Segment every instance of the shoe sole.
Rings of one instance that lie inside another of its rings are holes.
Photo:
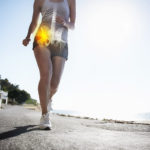
[[[52,129],[52,125],[46,124],[40,124],[39,127],[41,129],[51,130]]]
[[[51,130],[53,128],[48,126],[47,127],[43,126],[42,126],[38,127],[43,130]]]

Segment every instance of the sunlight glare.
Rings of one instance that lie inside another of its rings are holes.
[[[86,25],[89,31],[84,33],[89,35],[87,36],[90,43],[96,48],[104,48],[108,50],[109,49],[115,48],[119,48],[123,46],[128,42],[129,42],[132,37],[134,30],[135,26],[136,28],[135,19],[136,19],[135,16],[134,11],[130,5],[121,3],[110,2],[108,3],[104,3],[101,5],[97,5],[94,7],[93,8],[89,7],[85,8],[88,10],[85,12],[89,12],[88,15],[85,15],[84,13],[84,22],[86,22]]]
[[[45,25],[46,26],[42,25],[42,27],[41,25],[37,32],[35,38],[38,44],[42,46],[44,46],[47,45],[45,46],[49,45],[49,44],[51,40],[51,32],[50,28]]]

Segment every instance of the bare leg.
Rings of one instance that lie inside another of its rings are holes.
[[[43,47],[36,46],[34,50],[34,54],[36,59],[40,74],[40,80],[38,86],[38,91],[39,95],[40,103],[42,110],[42,114],[48,113],[47,112],[47,107],[48,97],[50,89],[50,82],[52,75],[52,63],[50,58],[50,54],[51,55],[49,50],[45,47],[41,48]]]
[[[49,99],[53,98],[52,97],[56,92],[58,88],[62,74],[63,72],[66,59],[62,57],[58,56],[56,56],[52,58],[53,72],[50,84],[51,89],[50,87],[50,92]]]

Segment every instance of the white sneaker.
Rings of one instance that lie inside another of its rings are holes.
[[[40,123],[39,127],[40,129],[51,130],[52,129],[52,125],[49,117],[49,112],[47,112],[47,113],[42,115],[40,119]]]
[[[52,105],[52,100],[49,99],[47,107],[47,111],[49,112],[53,110]]]

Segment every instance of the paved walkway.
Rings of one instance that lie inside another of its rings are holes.
[[[134,124],[127,124],[117,123],[103,122],[99,120],[82,119],[78,118],[61,116],[55,114],[51,114],[51,118],[53,129],[45,131],[39,129],[38,125],[41,113],[36,111],[27,109],[22,106],[12,106],[8,105],[5,109],[0,110],[0,150],[150,150],[150,125]]]

